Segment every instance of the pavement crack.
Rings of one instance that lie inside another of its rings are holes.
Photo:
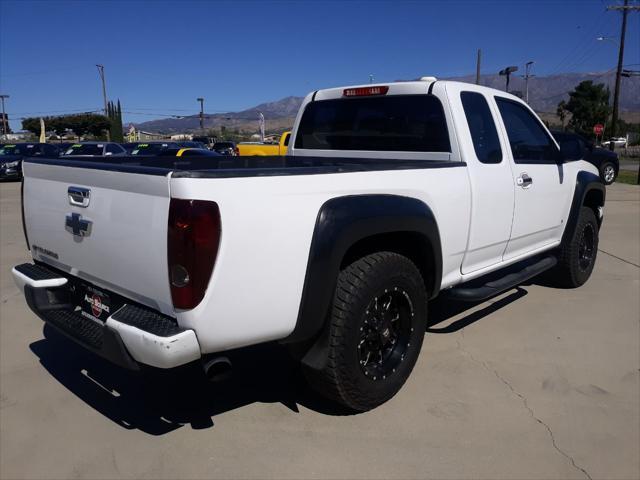
[[[547,423],[535,415],[534,411],[529,405],[526,397],[520,393],[503,377],[494,368],[493,372],[497,378],[511,390],[511,392],[522,400],[524,406],[535,421],[543,426],[547,431],[551,439],[554,449],[567,459],[575,469],[580,471],[590,480],[592,480],[591,475],[583,468],[577,465],[573,457],[567,453],[558,446],[553,432]]]
[[[533,410],[529,405],[527,398],[515,389],[510,382],[500,375],[497,370],[490,367],[487,362],[476,359],[473,354],[464,348],[459,340],[456,339],[457,348],[470,358],[473,362],[477,363],[490,373],[493,373],[498,380],[508,387],[511,392],[521,400],[524,406],[534,420],[545,428],[551,440],[553,446],[555,450],[568,460],[575,469],[583,473],[588,480],[593,480],[590,474],[583,468],[577,465],[573,457],[560,448],[557,443],[553,432],[549,425],[537,416]]]
[[[616,259],[633,266],[640,268],[640,265],[637,264],[620,257],[613,254],[609,252],[605,251],[601,249],[598,249],[598,251],[610,256]]]

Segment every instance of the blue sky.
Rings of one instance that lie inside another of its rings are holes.
[[[194,1],[24,1],[0,0],[0,93],[11,95],[6,104],[13,129],[20,128],[19,117],[62,113],[101,108],[102,98],[96,63],[105,64],[108,97],[121,100],[125,112],[125,122],[196,113],[199,108],[196,97],[204,96],[206,112],[235,111],[291,95],[303,95],[318,88],[367,82],[371,73],[377,82],[416,78],[423,75],[454,76],[474,73],[477,47],[483,50],[482,73],[493,73],[507,65],[521,65],[530,60],[535,61],[533,73],[543,75],[571,71],[606,71],[616,66],[620,13],[606,12],[605,7],[620,0],[547,1],[543,0],[373,2],[345,1],[232,2]],[[629,14],[625,63],[640,68],[640,13]],[[599,35],[617,37],[614,41],[596,41]]]

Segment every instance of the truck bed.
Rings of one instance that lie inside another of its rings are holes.
[[[126,156],[128,157],[88,158],[80,160],[59,158],[31,158],[24,160],[30,163],[45,164],[71,167],[163,176],[173,172],[172,178],[219,178],[302,175],[374,171],[461,167],[467,165],[463,162],[432,160],[418,160],[332,157],[286,156],[238,157],[232,156],[216,158],[209,157],[197,158],[182,158],[173,156],[145,157]]]

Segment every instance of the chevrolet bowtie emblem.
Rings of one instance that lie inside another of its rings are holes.
[[[66,216],[65,227],[70,232],[75,236],[85,237],[90,235],[92,222],[88,220],[82,219],[81,215],[77,213],[73,213]]]

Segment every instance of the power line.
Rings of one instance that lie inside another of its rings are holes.
[[[64,113],[87,112],[91,112],[100,111],[103,109],[100,107],[90,107],[81,109],[61,110],[42,111],[24,112],[14,112],[13,115],[34,115],[38,114],[57,113]]]
[[[598,30],[603,22],[607,20],[606,10],[603,10],[601,14],[587,31],[578,41],[558,63],[551,71],[548,75],[553,75],[566,68],[566,63],[572,58],[576,58],[577,54],[581,51],[581,47],[584,46],[585,42],[594,36],[594,32]]]

